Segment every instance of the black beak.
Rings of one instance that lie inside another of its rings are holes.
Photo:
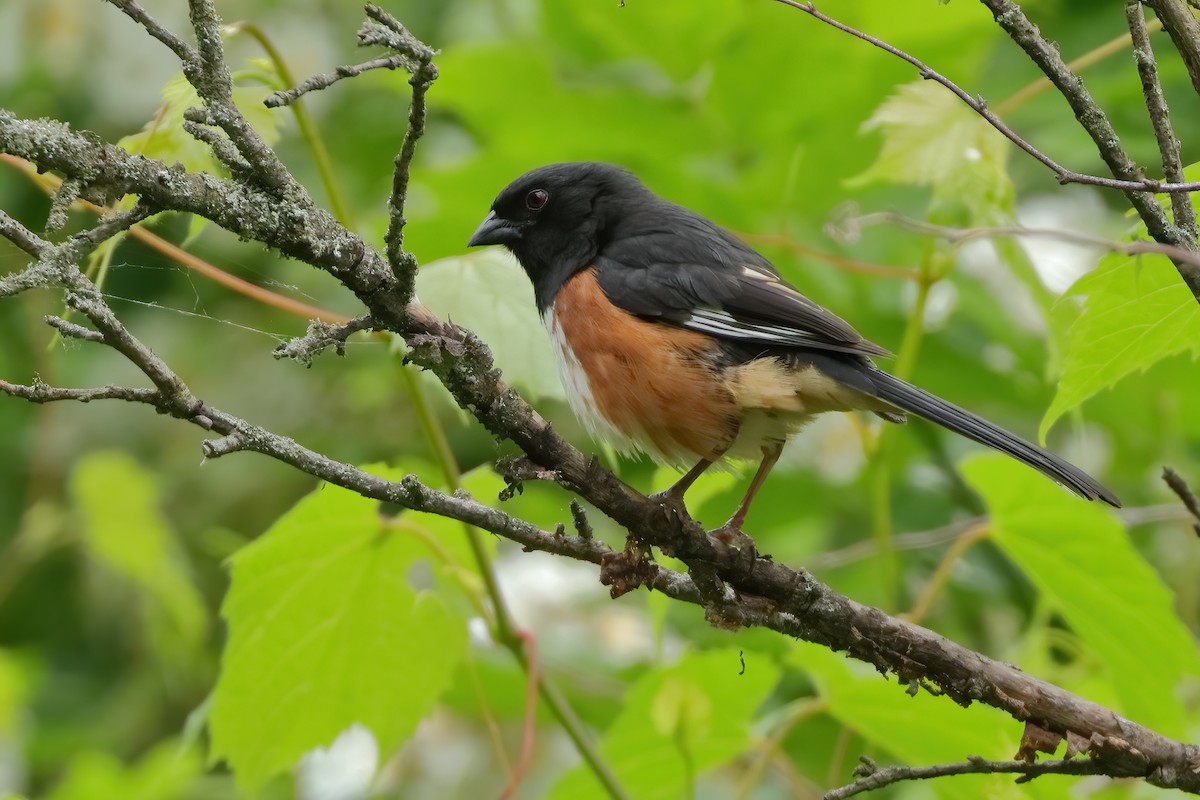
[[[521,227],[508,220],[496,216],[494,209],[488,214],[467,243],[467,247],[496,244],[509,244],[521,238],[522,232]]]

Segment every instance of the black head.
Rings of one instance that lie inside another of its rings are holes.
[[[491,211],[468,242],[468,246],[503,244],[513,252],[533,282],[539,309],[545,311],[561,286],[573,275],[592,264],[607,238],[618,224],[641,205],[660,202],[634,175],[612,165],[595,162],[578,162],[545,166],[526,173],[502,190],[491,206]]]

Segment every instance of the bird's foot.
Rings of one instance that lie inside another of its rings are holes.
[[[736,561],[748,569],[752,567],[755,561],[760,557],[753,539],[742,531],[740,526],[731,520],[724,525],[709,532],[709,536],[733,551],[736,555]],[[769,559],[769,555],[763,557]]]
[[[668,489],[664,491],[649,495],[649,499],[660,505],[671,515],[679,519],[691,519],[690,514],[684,502],[683,494]]]

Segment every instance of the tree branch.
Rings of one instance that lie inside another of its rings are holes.
[[[1146,180],[1143,171],[1124,151],[1117,134],[1104,112],[1091,96],[1080,77],[1071,71],[1056,48],[1044,38],[1018,5],[1010,0],[980,0],[992,12],[996,21],[1055,85],[1073,111],[1078,121],[1094,142],[1100,155],[1118,179],[1134,182]],[[1182,230],[1168,219],[1164,210],[1151,192],[1126,190],[1125,195],[1146,226],[1150,236],[1160,243],[1191,249],[1195,245]],[[1176,262],[1177,269],[1194,296],[1200,301],[1200,268]],[[1170,190],[1192,191],[1194,187],[1174,186]]]
[[[1153,9],[1178,50],[1196,92],[1200,94],[1200,23],[1186,3],[1181,0],[1144,0],[1145,4]]]
[[[406,303],[413,295],[417,263],[415,258],[403,249],[403,231],[406,224],[404,213],[411,168],[417,142],[424,133],[426,117],[426,94],[438,76],[437,68],[431,63],[437,52],[419,41],[396,19],[379,7],[368,4],[365,11],[375,25],[368,24],[360,33],[360,42],[366,44],[384,44],[409,59],[404,66],[411,74],[412,97],[408,115],[407,127],[400,150],[395,159],[392,189],[389,199],[389,225],[385,238],[388,260],[399,283],[399,295]]]
[[[0,235],[7,239],[30,256],[38,257],[48,243],[5,212],[0,209]],[[0,282],[0,298],[6,294],[3,288],[5,282],[11,280],[11,275]]]
[[[1165,179],[1173,183],[1181,183],[1185,180],[1180,157],[1180,144],[1173,129],[1163,91],[1158,77],[1154,54],[1146,27],[1141,0],[1127,0],[1126,7],[1127,22],[1130,30],[1134,58],[1138,71],[1151,124],[1160,153]],[[1197,238],[1197,221],[1190,194],[1184,191],[1171,191],[1170,195],[1174,221],[1194,243]],[[1188,17],[1195,22],[1189,11]]]
[[[1168,466],[1164,466],[1162,476],[1167,485],[1179,498],[1183,505],[1194,520],[1192,530],[1200,537],[1200,502],[1185,481],[1175,470]]]
[[[184,63],[194,63],[199,61],[199,55],[192,46],[188,44],[160,24],[152,17],[134,0],[107,0],[110,4],[119,9],[133,20],[142,26],[151,36],[164,44]]]
[[[343,79],[354,77],[368,71],[379,69],[395,70],[405,65],[408,56],[402,54],[372,59],[355,65],[338,66],[334,72],[315,75],[291,89],[278,91],[264,99],[264,105],[270,108],[287,106],[309,92],[323,90]]]
[[[1011,761],[991,761],[976,756],[969,758],[966,762],[925,767],[898,766],[879,768],[869,758],[863,757],[862,762],[854,771],[856,779],[853,783],[828,792],[824,796],[824,800],[841,800],[901,782],[969,774],[1002,774],[1009,773],[1019,775],[1018,782],[1025,782],[1046,774],[1081,775],[1109,775],[1116,778],[1095,761],[1081,760],[1060,760],[1036,763],[1017,760]]]

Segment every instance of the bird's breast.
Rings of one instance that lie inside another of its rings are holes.
[[[715,457],[736,439],[741,413],[717,365],[718,345],[707,336],[634,316],[612,304],[598,284],[594,268],[574,275],[559,291],[544,317],[554,343],[564,387],[572,409],[593,435],[624,451],[643,450],[665,463],[684,464],[697,458]]]

